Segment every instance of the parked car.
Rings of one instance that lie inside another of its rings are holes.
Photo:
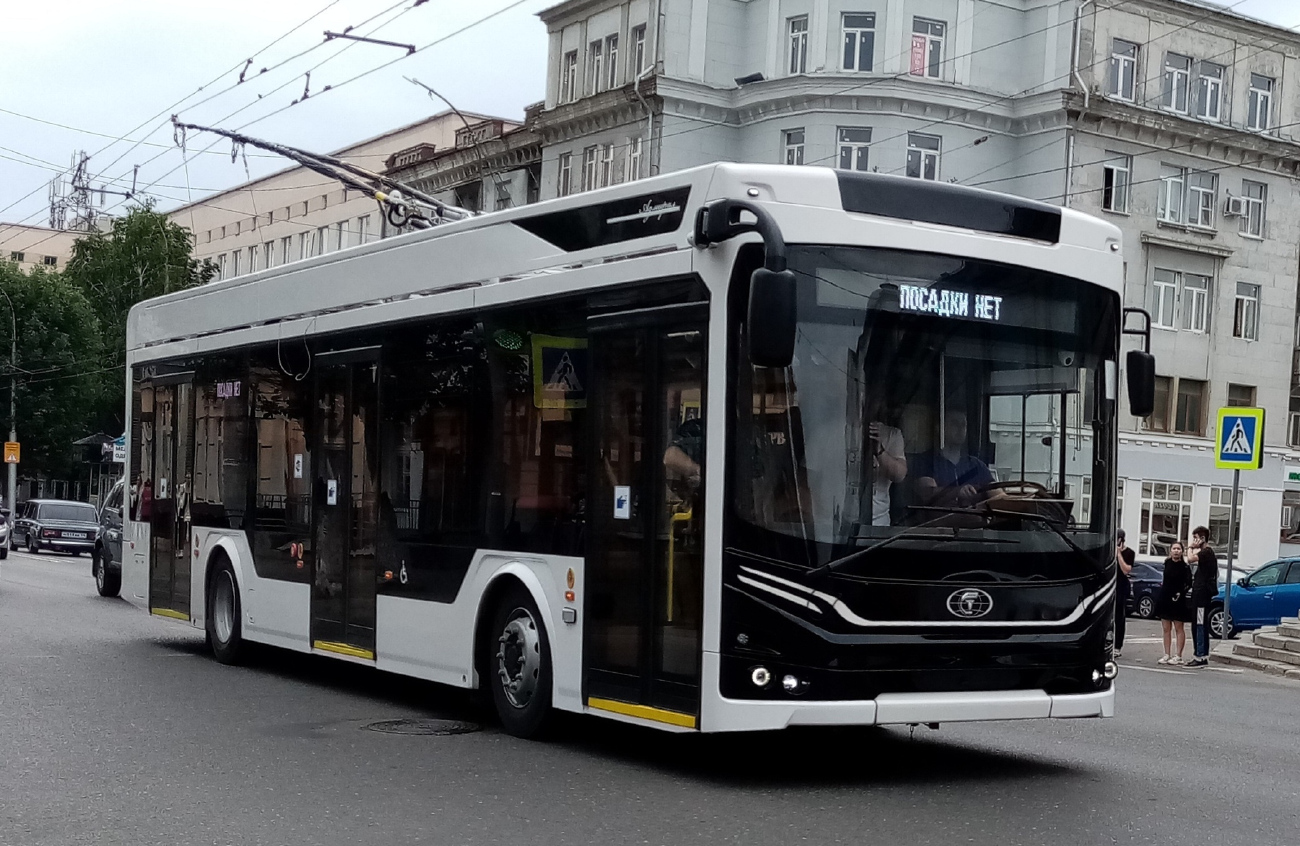
[[[1229,633],[1255,629],[1279,623],[1282,618],[1300,616],[1300,557],[1274,560],[1237,579],[1232,586],[1229,608],[1231,619],[1227,621]],[[1224,608],[1224,586],[1222,582],[1210,608],[1210,628],[1214,637],[1223,637],[1225,631]]]
[[[121,573],[124,482],[119,480],[109,493],[99,513],[99,532],[92,554],[92,570],[99,595],[106,597],[116,597],[120,594]]]
[[[35,554],[45,549],[68,552],[75,555],[93,550],[99,531],[99,516],[93,506],[87,503],[52,499],[33,499],[20,504],[13,528],[11,541],[14,546],[25,545],[28,551]]]
[[[1163,576],[1163,563],[1139,561],[1134,564],[1130,577],[1132,589],[1126,607],[1127,613],[1145,619],[1154,618],[1156,600]]]

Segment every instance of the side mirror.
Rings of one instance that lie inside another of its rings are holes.
[[[1155,358],[1152,354],[1139,350],[1132,350],[1127,353],[1126,365],[1130,412],[1135,416],[1141,418],[1149,417],[1154,410],[1155,396]]]
[[[751,276],[747,319],[750,361],[754,366],[783,368],[791,365],[795,346],[797,319],[796,310],[796,281],[794,273],[789,270],[776,271],[758,267]]]
[[[1237,585],[1244,588],[1249,586],[1248,577],[1242,577],[1237,580]]]

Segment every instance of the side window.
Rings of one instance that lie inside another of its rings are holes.
[[[1285,584],[1300,584],[1300,560],[1291,562],[1289,570],[1285,579]]]
[[[1283,566],[1286,566],[1284,562],[1269,565],[1259,570],[1250,577],[1250,585],[1257,587],[1270,587],[1277,584],[1281,575]]]

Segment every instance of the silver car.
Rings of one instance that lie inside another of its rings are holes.
[[[29,552],[38,553],[46,549],[77,554],[94,550],[99,532],[99,516],[94,507],[88,503],[50,499],[33,499],[20,504],[14,523],[11,542],[15,546],[25,545]]]

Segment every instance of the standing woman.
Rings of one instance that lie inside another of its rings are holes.
[[[1184,556],[1184,548],[1181,542],[1175,542],[1170,549],[1170,557],[1165,560],[1162,583],[1155,607],[1157,617],[1161,620],[1164,650],[1164,656],[1156,663],[1178,665],[1183,663],[1182,655],[1186,644],[1186,623],[1190,621],[1190,607],[1188,603],[1188,594],[1192,580],[1192,572]],[[1171,634],[1175,639],[1176,651],[1171,649]]]

